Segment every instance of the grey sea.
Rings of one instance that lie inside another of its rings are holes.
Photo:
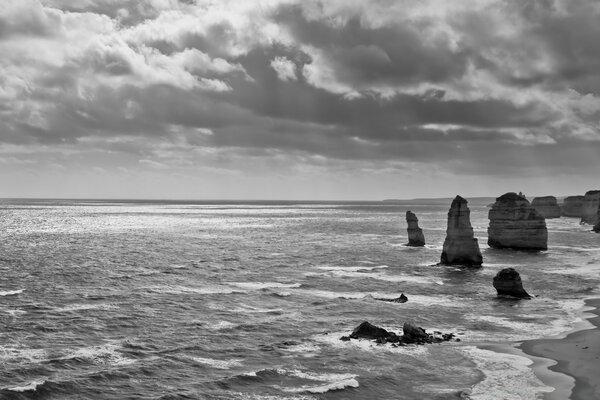
[[[437,201],[367,202],[209,202],[9,200],[0,201],[0,399],[450,399],[534,399],[553,389],[534,375],[531,360],[519,351],[493,351],[495,345],[511,348],[523,340],[558,336],[586,325],[584,299],[600,297],[600,246],[598,237],[574,218],[548,219],[549,250],[538,253],[493,250],[487,247],[487,206],[493,199],[470,199],[471,220],[484,257],[483,269],[438,267],[450,200]],[[461,340],[423,346],[394,347],[365,341],[340,341],[364,320],[399,333],[407,320],[427,329],[453,333]],[[491,280],[500,269],[511,266],[520,271],[526,290],[536,296],[533,300],[513,301],[497,299]],[[428,244],[423,248],[408,248],[404,212],[416,212]],[[403,304],[383,302],[377,298],[396,298],[403,292],[409,299]]]

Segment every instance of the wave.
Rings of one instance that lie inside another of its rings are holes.
[[[414,275],[393,275],[376,272],[361,272],[361,270],[356,270],[349,268],[351,269],[332,269],[325,272],[319,273],[310,272],[305,275],[308,276],[324,276],[339,277],[360,278],[364,279],[369,278],[382,281],[398,283],[399,282],[406,282],[418,284],[429,285],[433,283],[443,285],[443,282],[429,277]],[[387,268],[387,266],[380,267],[375,267],[370,269],[381,268]]]
[[[162,286],[149,286],[144,288],[151,291],[156,293],[167,294],[199,294],[203,295],[220,294],[225,294],[244,293],[243,291],[230,287],[223,286],[217,285],[201,287],[192,287],[177,285],[166,285]]]
[[[105,344],[102,345],[86,347],[74,350],[62,357],[54,359],[53,361],[60,360],[86,360],[97,365],[107,365],[116,366],[129,365],[135,363],[136,359],[127,358],[120,354],[119,349],[121,345],[115,344]]]
[[[327,373],[318,374],[296,370],[278,369],[277,372],[281,375],[296,378],[307,381],[312,381],[313,383],[303,385],[299,387],[283,387],[279,385],[274,386],[285,392],[292,393],[301,393],[306,392],[316,394],[322,394],[331,391],[335,391],[342,390],[346,388],[355,388],[359,387],[359,383],[355,378],[359,375],[351,374]]]
[[[84,303],[80,304],[73,304],[68,306],[62,307],[52,308],[51,312],[72,312],[76,311],[97,310],[105,310],[116,309],[120,308],[116,305],[106,303],[96,304],[87,304]]]
[[[268,282],[227,282],[228,285],[232,285],[243,289],[252,290],[259,290],[271,288],[297,288],[302,285],[299,283],[290,283]]]
[[[12,347],[4,346],[0,346],[0,360],[5,361],[16,361],[32,363],[38,363],[47,360],[47,355],[46,351],[41,349],[21,348]]]
[[[44,385],[46,382],[46,378],[41,378],[32,381],[22,386],[4,387],[0,389],[1,390],[3,390],[15,392],[23,392],[34,391],[40,386]]]
[[[184,357],[197,363],[207,365],[217,369],[227,370],[233,367],[238,367],[242,366],[241,359],[220,360],[209,358],[190,356],[186,356]]]
[[[385,269],[390,267],[387,265],[381,265],[377,266],[317,266],[316,268],[320,270],[333,271],[355,272],[366,271],[370,271],[378,269]],[[375,263],[369,262],[370,265]],[[362,262],[365,263],[367,262]]]
[[[17,289],[19,290],[5,291],[0,291],[0,297],[16,295],[23,293],[26,290],[24,289]]]

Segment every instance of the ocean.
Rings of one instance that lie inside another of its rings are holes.
[[[548,219],[548,250],[537,253],[490,249],[487,245],[488,208],[491,198],[470,200],[471,221],[485,261],[481,270],[439,266],[450,201],[354,202],[201,202],[29,200],[0,200],[0,399],[386,399],[535,399],[552,390],[534,375],[531,360],[518,352],[493,351],[495,345],[508,347],[528,339],[559,336],[586,325],[583,300],[600,296],[600,237],[574,218]],[[430,331],[453,333],[461,340],[422,346],[393,347],[366,341],[340,341],[364,320],[399,333],[407,320]],[[493,275],[506,266],[519,270],[526,290],[536,298],[516,301],[498,299],[492,284]],[[407,248],[405,211],[415,211],[428,244],[423,248]],[[404,304],[383,302],[377,298],[396,298],[403,292],[409,299]]]

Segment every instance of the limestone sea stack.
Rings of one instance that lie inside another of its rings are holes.
[[[526,198],[515,193],[509,192],[497,198],[488,215],[490,221],[488,229],[488,245],[493,248],[508,248],[530,250],[547,250],[547,237],[548,237],[545,218],[532,207]]]
[[[559,218],[561,215],[561,211],[560,207],[557,202],[557,199],[553,196],[545,196],[543,197],[536,197],[532,200],[531,205],[546,219],[555,218]]]
[[[600,205],[600,190],[594,190],[586,192],[583,203],[582,208],[581,223],[585,223],[587,224],[594,225],[598,223],[598,209]]]
[[[477,239],[474,238],[473,230],[470,221],[470,211],[467,205],[467,201],[459,195],[452,202],[448,215],[447,231],[440,263],[446,265],[462,265],[476,267],[480,267],[482,263],[482,258]]]
[[[418,225],[418,219],[415,214],[410,211],[406,211],[406,216],[408,237],[409,241],[407,245],[415,247],[421,247],[425,245],[425,239],[422,230]]]
[[[578,195],[580,196],[569,196],[564,199],[561,208],[561,215],[567,217],[571,217],[582,218],[582,209],[584,200],[584,196]]]
[[[514,268],[505,268],[498,272],[496,276],[493,279],[493,285],[499,296],[510,296],[520,298],[532,298],[524,289],[522,285],[522,281],[519,273]]]

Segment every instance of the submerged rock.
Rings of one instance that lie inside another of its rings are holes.
[[[371,324],[365,321],[353,330],[352,334],[339,338],[343,341],[348,341],[352,339],[366,339],[375,340],[378,344],[391,343],[395,346],[401,346],[409,344],[424,344],[439,343],[452,340],[454,337],[454,333],[442,333],[436,330],[433,334],[429,334],[422,328],[407,322],[403,326],[403,335],[397,335],[397,334]],[[460,339],[455,340],[460,342]]]
[[[584,196],[567,196],[563,201],[561,208],[561,215],[567,217],[575,217],[580,218],[582,217],[582,213],[584,198]]]
[[[544,217],[538,213],[534,207],[532,207],[527,199],[512,192],[499,196],[488,214],[490,222],[488,229],[488,246],[495,248],[507,248],[533,250],[547,250],[547,229]]]
[[[380,298],[375,298],[376,300],[388,302],[399,303],[404,303],[408,301],[408,298],[402,293],[399,297],[394,299]]]
[[[600,190],[594,190],[586,192],[582,206],[581,223],[584,223],[592,225],[596,225],[599,221],[598,213],[598,209],[600,205]]]
[[[456,196],[452,203],[448,213],[447,232],[443,247],[440,264],[447,265],[461,265],[479,267],[482,263],[482,258],[477,239],[474,238],[473,230],[470,221],[470,211],[466,204],[469,202],[460,196]]]
[[[498,272],[493,279],[493,285],[499,296],[510,296],[520,298],[532,298],[524,289],[522,285],[522,281],[519,273],[513,268],[505,268]]]
[[[418,220],[415,214],[410,211],[406,211],[406,216],[408,237],[409,241],[407,245],[415,247],[421,247],[425,245],[425,240],[422,229],[418,225]]]
[[[561,210],[559,205],[558,205],[556,197],[552,196],[546,196],[542,197],[536,197],[532,200],[531,204],[543,217],[547,219],[552,218],[559,218],[561,215]]]

